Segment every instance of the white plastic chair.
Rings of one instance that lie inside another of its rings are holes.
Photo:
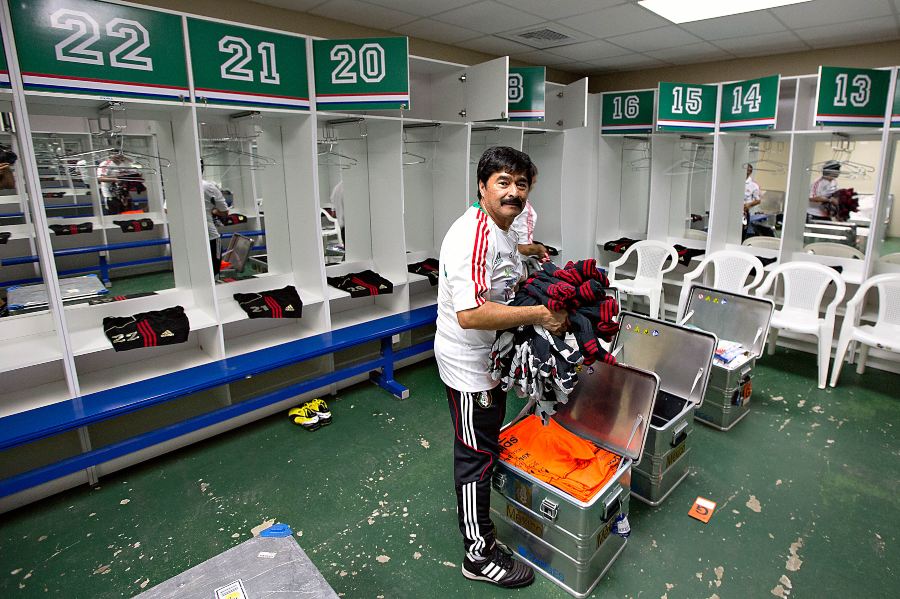
[[[778,333],[781,329],[817,337],[818,343],[818,387],[823,390],[826,385],[833,338],[836,308],[843,299],[846,289],[844,281],[834,269],[824,265],[808,262],[791,262],[776,266],[770,273],[760,288],[755,291],[756,295],[763,296],[769,293],[778,277],[783,277],[784,301],[782,308],[774,312],[771,322],[768,343],[768,355],[774,354]],[[832,282],[836,288],[834,299],[827,306],[824,318],[820,318],[821,306],[826,291]]]
[[[659,318],[661,298],[663,293],[663,275],[674,269],[678,261],[677,251],[673,247],[662,242],[645,240],[636,243],[629,247],[621,258],[609,264],[608,276],[611,285],[629,295],[629,308],[633,300],[633,295],[647,296],[650,306],[649,317],[654,318]],[[624,265],[633,252],[637,252],[637,269],[634,279],[616,279],[616,273],[617,268]],[[671,259],[671,263],[666,267],[667,259]]]
[[[321,208],[320,211],[323,241],[327,242],[329,239],[334,238],[339,244],[343,244],[342,233],[337,219],[330,214],[326,209]]]
[[[806,252],[815,255],[847,258],[856,259],[864,259],[865,256],[863,252],[851,246],[839,243],[823,242],[816,242],[805,245],[803,249]]]
[[[862,284],[852,299],[848,301],[836,351],[834,366],[830,382],[831,387],[836,386],[843,364],[843,360],[851,343],[859,342],[861,346],[856,373],[863,374],[869,346],[873,346],[895,352],[900,352],[900,274],[885,274],[871,277]],[[859,321],[863,308],[866,294],[873,287],[878,288],[879,304],[878,314],[874,325],[860,325]]]
[[[895,253],[891,253],[880,257],[879,261],[890,264],[896,264],[900,265],[900,252]]]
[[[693,282],[701,277],[709,265],[713,265],[714,275],[711,287],[717,290],[747,294],[761,283],[765,276],[764,267],[761,261],[756,256],[743,252],[726,250],[709,253],[693,271],[685,274],[680,296],[677,316],[679,321],[683,318],[685,308]],[[747,284],[748,276],[755,271],[753,279]]]
[[[748,238],[742,242],[743,246],[756,247],[779,250],[780,246],[780,238],[761,236],[755,236]]]

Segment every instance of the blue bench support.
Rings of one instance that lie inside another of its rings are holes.
[[[393,335],[436,323],[436,306],[429,306],[379,319],[171,373],[8,416],[0,419],[0,451],[12,448],[128,414],[173,400],[376,340],[381,341],[381,353],[378,357],[271,391],[250,399],[67,458],[57,462],[3,479],[0,483],[0,498],[178,437],[323,387],[367,373],[372,381],[399,399],[407,399],[410,391],[392,378],[395,362],[433,350],[433,340],[425,341],[394,352],[391,342]]]

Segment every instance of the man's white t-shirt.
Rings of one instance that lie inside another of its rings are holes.
[[[510,229],[515,231],[518,236],[518,243],[524,245],[534,243],[534,231],[537,220],[537,215],[530,201],[526,200],[525,206],[522,212],[515,219]]]
[[[202,188],[204,205],[209,241],[217,239],[221,236],[216,226],[212,212],[213,209],[224,213],[228,212],[228,207],[223,194],[216,184],[209,181],[202,180]]]
[[[136,172],[128,167],[128,160],[117,163],[111,159],[105,159],[98,164],[97,169],[97,178],[110,176],[117,177],[121,177],[125,175],[132,174]],[[100,182],[99,186],[101,194],[104,198],[112,198],[114,195],[112,191],[110,182]]]
[[[809,197],[811,198],[818,197],[832,197],[838,190],[836,180],[828,180],[823,177],[821,177],[812,184]],[[809,202],[809,204],[806,211],[808,215],[820,217],[827,217],[828,213],[820,203]]]
[[[760,188],[758,184],[749,177],[745,180],[744,199],[744,206],[752,202],[752,201],[759,200],[761,196]],[[749,213],[757,213],[759,210],[757,205],[749,209]]]
[[[514,298],[516,286],[523,273],[521,260],[517,248],[518,235],[511,229],[503,232],[477,204],[468,209],[450,228],[441,245],[437,327],[434,349],[441,380],[450,387],[459,391],[476,392],[490,390],[498,384],[488,373],[491,347],[496,337],[496,331],[464,329],[458,323],[457,312],[476,308],[488,300],[505,304]]]

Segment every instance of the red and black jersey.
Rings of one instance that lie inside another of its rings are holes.
[[[437,286],[439,279],[439,260],[432,258],[425,259],[426,260],[408,265],[408,272],[425,276],[427,276],[432,286]]]
[[[351,273],[343,276],[335,277],[327,277],[328,284],[349,293],[353,298],[370,296],[393,293],[393,284],[370,269],[356,273]]]
[[[234,299],[247,314],[250,319],[261,318],[300,318],[302,313],[302,302],[294,286],[289,285],[281,289],[263,291],[256,293],[237,293],[233,295]]]
[[[89,233],[93,231],[93,225],[90,221],[85,223],[66,225],[49,225],[49,227],[57,236],[66,235],[72,235],[84,233]]]
[[[103,319],[103,328],[115,351],[123,351],[145,347],[152,347],[182,343],[187,341],[190,330],[189,321],[182,306],[174,306],[163,310],[141,313],[128,317],[107,317]]]
[[[678,262],[687,267],[693,257],[705,254],[705,249],[697,249],[689,248],[675,243],[674,248],[678,255]]]
[[[619,253],[623,253],[632,245],[639,240],[624,237],[618,239],[609,241],[604,244],[604,250]]]
[[[119,226],[123,232],[128,233],[146,231],[152,230],[154,228],[154,224],[152,220],[148,218],[143,218],[141,219],[131,220],[113,221],[113,223]]]
[[[217,220],[224,226],[229,226],[244,223],[246,223],[248,219],[245,215],[235,213],[222,216],[216,216]]]

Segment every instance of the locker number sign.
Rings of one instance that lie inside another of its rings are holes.
[[[309,102],[305,38],[193,18],[188,18],[188,27],[195,95],[198,100],[213,105],[259,107],[294,110],[309,110]]]
[[[510,121],[543,121],[545,117],[545,101],[546,67],[510,67],[508,75],[508,112]]]
[[[657,125],[657,131],[695,131],[706,132],[715,130],[717,95],[719,89],[717,85],[706,85],[660,82],[658,90]]]
[[[893,100],[893,104],[891,120],[891,127],[900,127],[900,85],[895,83],[895,92]],[[900,69],[898,69],[898,78],[900,78]]]
[[[884,125],[891,71],[887,70],[834,67],[821,66],[819,72],[818,93],[815,126],[880,127]]]
[[[2,43],[2,34],[0,34],[0,90],[5,90],[10,88],[10,80],[8,70],[8,65]]]
[[[25,91],[66,93],[113,99],[132,98],[171,101],[181,101],[189,95],[182,18],[173,14],[90,0],[16,0],[9,4]]]
[[[651,133],[653,128],[653,114],[655,95],[655,90],[644,90],[640,91],[616,92],[602,93],[601,134]]]
[[[404,37],[334,40],[313,40],[313,48],[317,110],[375,110],[410,109],[408,53],[408,39]]]
[[[722,88],[722,98],[720,114],[720,129],[736,130],[765,129],[775,128],[780,82],[780,74],[762,78],[726,84]]]

